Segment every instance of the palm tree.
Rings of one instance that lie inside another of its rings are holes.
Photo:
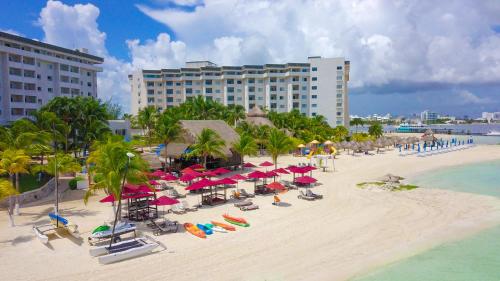
[[[157,112],[154,106],[149,106],[140,110],[138,114],[138,123],[142,129],[146,136],[148,146],[151,147],[151,143],[155,125],[156,123]]]
[[[354,118],[350,121],[350,125],[353,126],[357,127],[356,128],[356,134],[358,131],[358,126],[363,126],[364,124],[364,123],[363,119],[359,118]]]
[[[177,119],[171,115],[167,110],[158,118],[158,122],[155,131],[156,138],[163,144],[166,153],[168,144],[180,138],[182,132],[182,128]],[[168,166],[165,165],[165,172]]]
[[[0,168],[0,174],[8,174],[11,182],[15,181],[15,185],[17,193],[20,193],[19,178],[19,173],[28,173],[28,167],[31,160],[29,156],[25,154],[24,150],[18,149],[7,149],[1,153]],[[16,196],[16,200],[15,213],[17,216],[19,213],[19,198],[20,197]]]
[[[125,142],[117,136],[109,136],[105,141],[97,141],[92,145],[90,154],[87,161],[91,167],[89,174],[94,179],[94,184],[90,186],[84,197],[84,202],[88,203],[88,198],[98,190],[104,190],[107,194],[111,194],[118,199],[122,185],[122,181],[125,175],[127,182],[135,183],[142,182],[146,180],[144,173],[148,168],[148,164],[134,151],[130,144]],[[126,169],[129,158],[126,153],[134,153],[136,157],[131,158],[128,167],[128,173]],[[112,208],[115,208],[114,203]]]
[[[383,128],[381,124],[377,122],[375,122],[369,127],[368,131],[370,135],[378,139],[379,138],[383,135]]]
[[[256,126],[254,131],[254,135],[256,139],[256,140],[262,155],[262,151],[266,142],[267,137],[268,139],[269,133],[271,128],[270,127],[266,125],[261,125],[263,126]]]
[[[3,179],[0,179],[0,200],[1,200],[8,197],[9,199],[9,204],[8,213],[10,222],[12,227],[15,225],[14,222],[13,213],[12,202],[12,198],[13,196],[19,194],[13,186],[11,181]]]
[[[277,160],[279,155],[286,153],[292,148],[293,144],[291,139],[282,131],[275,128],[270,131],[268,139],[266,143],[266,148],[268,152],[271,156],[276,168],[277,168]]]
[[[226,156],[222,150],[226,142],[213,130],[208,128],[204,128],[201,132],[196,138],[195,143],[191,147],[192,151],[188,153],[188,157],[196,156],[201,157],[203,162],[203,165],[206,169],[206,164],[208,156],[225,158]]]
[[[69,154],[59,153],[54,157],[49,157],[47,165],[36,165],[32,168],[32,172],[45,172],[51,175],[56,175],[56,169],[58,174],[75,173],[81,171],[81,166],[76,159]]]
[[[226,122],[230,125],[234,127],[238,122],[240,120],[244,119],[246,115],[245,114],[245,110],[243,106],[239,105],[231,105],[226,108],[226,109],[224,113],[224,118]]]
[[[244,167],[244,156],[249,156],[256,155],[258,150],[257,144],[252,136],[245,134],[240,137],[239,141],[233,144],[233,149],[240,154],[241,158],[241,168],[243,171]]]

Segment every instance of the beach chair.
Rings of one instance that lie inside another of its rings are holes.
[[[282,203],[281,202],[280,198],[276,195],[274,195],[274,202],[272,204],[276,206],[278,206]]]
[[[183,207],[186,211],[197,211],[198,209],[198,208],[194,206],[190,206],[188,202],[185,200],[184,199],[181,203]]]
[[[246,200],[244,201],[238,202],[234,204],[234,206],[240,208],[240,207],[253,205],[252,201],[250,200]]]
[[[173,222],[168,220],[165,220],[161,222],[157,222],[154,220],[150,220],[150,224],[147,225],[152,228],[153,232],[153,234],[158,236],[158,235],[166,233],[174,233],[178,231],[178,222],[176,221]]]
[[[252,198],[256,196],[255,195],[250,193],[246,193],[248,192],[244,189],[238,189],[238,191],[242,197],[248,198]]]
[[[181,194],[176,191],[178,190],[172,189],[171,189],[167,191],[167,195],[170,197],[175,198],[185,198],[186,196],[186,194]]]
[[[235,191],[233,190],[231,195],[230,196],[231,199],[235,199],[239,200],[243,199],[243,198],[239,192],[237,191]]]
[[[298,194],[298,199],[302,199],[310,201],[317,199],[315,197],[307,196],[306,193],[305,195],[301,189],[299,196]]]
[[[171,212],[175,214],[185,214],[186,212],[186,211],[181,203],[177,203],[179,204],[172,205],[171,209],[167,212]]]
[[[313,193],[310,189],[307,189],[306,193],[305,195],[310,197],[314,197],[316,199],[322,199],[323,197],[323,195]]]
[[[246,211],[259,209],[258,205],[252,204],[253,205],[245,206],[240,207],[241,212],[242,211]]]
[[[280,183],[284,185],[288,190],[294,189],[298,189],[298,187],[297,186],[293,184],[293,182],[285,180],[280,180]]]

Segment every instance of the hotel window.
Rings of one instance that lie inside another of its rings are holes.
[[[312,104],[311,107],[316,108],[317,106],[317,104]]]
[[[248,83],[250,84],[254,84],[255,83],[255,79],[251,78],[253,79],[248,79]]]
[[[285,81],[285,79],[284,78],[280,78],[279,81],[280,83],[284,83]]]
[[[186,94],[192,94],[193,93],[193,89],[191,88],[186,88]]]
[[[292,88],[293,91],[298,91],[299,89],[299,85],[293,85]]]
[[[263,88],[258,88],[258,90],[257,88],[258,92],[262,92],[263,90]]]
[[[241,80],[237,80],[237,84],[242,84],[242,81]]]
[[[317,90],[317,86],[312,86],[312,90]]]
[[[285,105],[280,105],[279,108],[285,108]]]
[[[307,106],[307,104],[301,104],[301,105],[302,108],[306,108]]]
[[[91,72],[87,72],[87,76],[90,77],[91,76]]]
[[[147,102],[148,100],[148,103],[154,103],[155,99],[153,98],[148,98]]]
[[[283,87],[279,87],[279,91],[285,91],[285,88]]]
[[[227,79],[226,84],[230,85],[228,84],[234,84],[234,79]]]
[[[53,81],[52,76],[47,76],[47,80],[50,81],[52,81],[52,79]]]
[[[277,98],[277,96],[275,95],[271,95],[270,98],[270,100],[276,100]]]
[[[147,82],[147,87],[154,87],[154,82]]]
[[[218,88],[217,90],[216,88],[215,93],[220,93],[221,92]]]
[[[284,100],[284,96],[279,96],[279,100]]]
[[[307,86],[303,86],[300,88],[304,91],[308,90],[307,89]]]
[[[168,95],[172,95],[173,93],[173,89],[166,89],[166,94]]]
[[[312,67],[312,71],[315,71],[313,72],[317,71],[317,67]]]
[[[317,77],[312,77],[312,81],[317,81]]]
[[[152,90],[147,90],[147,94],[150,95],[154,95],[154,90],[150,89]]]
[[[260,84],[264,83],[264,80],[263,79],[259,79],[258,82]]]
[[[237,97],[237,101],[242,101],[242,97]]]
[[[311,98],[313,99],[317,99],[317,95],[312,95]]]
[[[342,103],[337,103],[337,105],[336,103],[337,107],[342,107]]]
[[[212,88],[205,88],[205,93],[207,94],[211,94],[212,92]]]
[[[339,85],[336,85],[337,90],[338,89],[342,89],[342,85],[341,84],[337,84]]]
[[[22,70],[18,68],[9,68],[9,73],[10,75],[21,76]]]
[[[176,86],[181,86],[181,82],[176,82]],[[160,85],[161,87],[161,84]]]
[[[302,72],[308,72],[308,68],[304,68],[303,67]]]
[[[260,96],[256,99],[260,100],[263,100],[263,97]]]
[[[342,98],[342,94],[341,93],[337,93],[336,97],[337,95],[337,98]]]
[[[176,90],[175,93],[176,94],[180,94],[181,93],[180,90]]]
[[[33,83],[25,83],[24,86],[24,90],[33,91],[35,91],[36,87],[37,86]]]
[[[61,87],[61,89],[60,90],[62,94],[69,94],[70,93],[70,89],[66,87]]]
[[[53,89],[51,88],[46,89],[48,90],[48,92],[52,93],[53,91]]]
[[[20,82],[10,81],[10,88],[13,89],[22,89],[22,83]]]
[[[75,73],[79,73],[79,68],[74,66],[71,66],[70,69],[71,72]]]
[[[186,86],[191,86],[192,85],[192,81],[190,80],[186,80],[185,83]]]
[[[63,64],[60,65],[60,70],[63,71],[69,71],[69,65]]]
[[[314,112],[310,115],[315,116],[318,114]]]
[[[248,96],[250,101],[254,101],[255,99],[255,95],[250,95]]]
[[[342,112],[340,111],[336,113],[337,116],[341,116],[342,114]]]
[[[213,98],[212,96],[206,96],[205,99],[206,101],[210,101],[214,99]]]
[[[277,78],[273,77],[271,77],[270,80],[271,83],[275,83],[277,80]]]
[[[272,109],[276,109],[277,108],[277,104],[275,103],[271,103],[271,107]]]
[[[200,94],[202,92],[199,90],[195,90],[195,94]]]
[[[336,79],[338,80],[342,80],[342,76],[337,76]]]
[[[303,82],[307,82],[308,81],[307,77],[303,77],[303,80],[302,78]]]
[[[234,87],[227,87],[227,92],[230,93],[234,93]]]
[[[166,81],[166,86],[173,86],[173,81]],[[153,82],[148,82],[148,86],[153,86],[155,84]],[[149,84],[151,83],[151,85]]]
[[[270,90],[271,92],[276,91],[276,86],[270,86]]]
[[[87,82],[87,86],[90,87],[92,86],[91,82]]]
[[[35,71],[31,70],[24,70],[24,77],[33,78],[35,78]]]
[[[337,70],[342,70],[342,66],[337,66]]]
[[[255,87],[251,86],[248,88],[249,93],[250,92],[255,92]]]
[[[205,85],[212,85],[212,80],[205,80]]]
[[[173,97],[167,97],[167,102],[173,102],[174,101]]]
[[[230,101],[234,101],[234,96],[230,95],[231,96],[227,96],[227,100]]]

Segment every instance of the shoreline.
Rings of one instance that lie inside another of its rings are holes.
[[[184,215],[167,215],[171,220],[202,222],[218,218],[225,212],[246,218],[252,226],[227,235],[215,235],[204,241],[181,232],[154,237],[167,246],[166,251],[111,265],[101,266],[88,255],[88,246],[85,242],[80,246],[66,239],[51,239],[52,251],[31,237],[30,225],[44,221],[43,213],[52,205],[42,204],[22,209],[22,216],[16,218],[17,228],[7,228],[7,215],[0,216],[0,253],[7,258],[5,275],[11,279],[55,280],[64,278],[73,280],[120,279],[148,280],[168,276],[176,280],[188,280],[204,276],[208,280],[256,280],[269,279],[292,280],[347,280],[364,275],[377,268],[419,253],[441,244],[474,234],[500,223],[500,199],[482,195],[421,188],[412,191],[384,192],[362,190],[356,187],[356,183],[374,179],[390,172],[408,178],[422,172],[462,164],[500,159],[500,146],[477,146],[467,150],[428,157],[399,157],[396,150],[369,156],[354,156],[341,154],[335,163],[337,172],[332,173],[312,172],[322,185],[315,188],[315,192],[325,195],[322,201],[307,202],[296,199],[297,191],[292,191],[279,196],[292,206],[280,208],[271,205],[272,197],[259,196],[253,201],[261,207],[258,211],[244,212],[237,210],[229,203],[221,206],[206,208]],[[73,192],[61,203],[61,210],[79,224],[85,238],[91,229],[111,217],[111,206],[97,202],[103,195],[91,197],[89,204],[85,207],[78,192]],[[67,265],[56,272],[51,271],[40,264],[47,259]],[[279,166],[307,161],[303,158],[286,156],[278,158]],[[248,162],[259,163],[269,159],[268,157],[247,158]],[[240,183],[239,187],[252,191],[253,184]],[[190,203],[196,203],[200,196],[187,196]],[[148,264],[148,271],[144,272],[144,264]],[[27,272],[22,268],[30,268],[32,272]]]

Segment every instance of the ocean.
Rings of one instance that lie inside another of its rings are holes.
[[[358,277],[352,281],[380,281],[384,280],[400,281],[500,281],[500,225],[462,240],[443,244],[424,252],[408,258],[380,268],[364,276]],[[500,197],[500,161],[493,161],[459,166],[428,172],[408,180],[424,188],[431,187]]]

